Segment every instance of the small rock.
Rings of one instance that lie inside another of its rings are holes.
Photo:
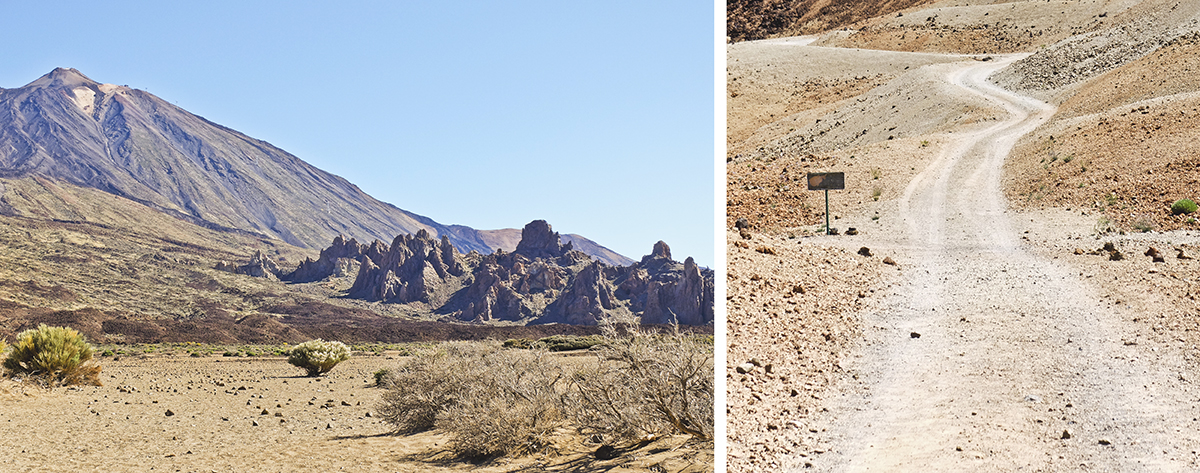
[[[1040,403],[1042,400],[1040,396],[1030,394],[1025,396],[1023,400],[1027,402]]]
[[[341,405],[344,406],[352,406],[351,404],[345,401],[341,401]]]
[[[1074,250],[1074,254],[1077,255],[1083,255],[1086,253],[1083,249],[1077,248]]]
[[[845,234],[851,236],[857,235],[858,233],[857,229],[854,227],[849,227],[845,233]]]
[[[1157,263],[1166,262],[1164,257],[1155,247],[1151,247],[1145,252],[1144,256],[1151,256],[1153,262]]]
[[[801,294],[805,294],[806,291],[803,286],[800,285],[796,285],[792,288],[792,292],[795,293]]]
[[[752,373],[756,366],[751,363],[744,363],[737,366],[735,371],[740,374],[747,374]]]
[[[829,228],[828,230],[828,234],[831,235],[839,235],[839,230],[836,228]]]
[[[615,448],[609,445],[603,445],[596,450],[594,454],[595,458],[599,460],[608,460],[616,458],[618,456]]]
[[[174,416],[175,414],[174,412],[168,409],[165,413],[165,416]]]
[[[891,257],[885,257],[882,262],[885,264],[889,265],[893,265],[893,266],[897,264]]]
[[[739,233],[740,237],[745,240],[748,240],[753,239],[752,238],[751,234],[747,231],[743,229],[739,231]]]
[[[920,338],[921,336],[922,335],[917,332],[910,332],[910,338],[917,339],[915,338]]]
[[[1109,439],[1105,438],[1101,438],[1098,442],[1099,445],[1103,445],[1108,446],[1106,445],[1111,445],[1111,441]]]
[[[1124,258],[1123,254],[1119,251],[1114,250],[1110,253],[1109,258],[1110,261],[1119,261],[1124,259]]]
[[[1060,438],[1063,439],[1068,439],[1073,438],[1071,434],[1068,430],[1064,430]]]
[[[1193,258],[1191,257],[1185,253],[1184,249],[1180,248],[1177,248],[1176,251],[1178,252],[1177,257],[1177,259],[1184,260],[1189,260]]]
[[[260,413],[260,415],[269,415],[269,411],[267,409],[263,409]]]
[[[765,246],[761,246],[757,248],[756,247],[756,251],[763,254],[773,255],[777,255],[774,249],[770,247]]]
[[[871,252],[869,248],[864,246],[859,249],[857,253],[858,254],[862,256],[870,257],[872,256]]]
[[[764,365],[760,359],[756,358],[751,358],[748,362],[758,367],[762,367]]]

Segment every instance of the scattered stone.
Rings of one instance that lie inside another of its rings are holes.
[[[599,460],[610,460],[615,458],[619,455],[616,450],[613,446],[607,445],[603,445],[596,450],[594,454],[595,458]]]
[[[777,255],[774,249],[770,247],[765,246],[761,246],[757,248],[756,247],[756,251],[763,254],[773,255]]]
[[[829,228],[828,230],[828,234],[831,235],[839,235],[839,230],[836,228]]]
[[[1083,255],[1086,253],[1083,249],[1077,248],[1074,250],[1074,254],[1077,255]]]
[[[869,248],[864,246],[859,249],[857,253],[858,254],[862,256],[870,257],[872,256],[871,252]]]
[[[738,241],[734,243],[737,247],[745,249],[749,249],[749,244],[744,241]]]
[[[910,338],[917,339],[915,338],[920,338],[921,336],[922,335],[917,332],[910,332]]]
[[[268,415],[270,414],[268,410],[267,409],[263,409],[260,413],[260,415]]]
[[[802,285],[796,284],[792,289],[792,293],[797,294],[805,294],[806,290],[805,289]]]
[[[1151,247],[1143,254],[1146,256],[1150,256],[1153,262],[1158,263],[1165,262],[1165,258],[1160,251],[1153,247]]]
[[[764,364],[759,359],[755,358],[751,358],[748,362],[758,367],[762,367]]]
[[[895,266],[897,263],[890,257],[885,257],[882,262],[885,264]]]
[[[252,426],[259,426],[259,423],[256,421],[252,421]]]
[[[743,229],[739,231],[739,233],[740,237],[745,240],[749,240],[753,238],[752,237],[750,233],[744,229]]]
[[[1068,439],[1073,438],[1071,434],[1068,430],[1064,430],[1060,438],[1063,439]]]
[[[351,404],[345,401],[341,401],[341,405],[344,406],[351,406]]]
[[[1124,258],[1123,254],[1119,251],[1114,250],[1110,253],[1109,258],[1110,261],[1119,261],[1124,259]]]
[[[751,363],[744,363],[737,366],[735,371],[740,374],[748,374],[752,373],[755,368],[755,365]]]
[[[165,416],[174,416],[175,414],[173,411],[168,409],[165,413]]]
[[[747,219],[743,217],[738,219],[735,223],[735,228],[742,230],[748,229],[751,227]]]
[[[1186,254],[1184,249],[1182,248],[1176,248],[1177,253],[1177,259],[1184,260],[1190,260],[1193,258],[1192,257]]]
[[[1099,445],[1104,445],[1106,446],[1111,445],[1111,441],[1109,439],[1105,438],[1101,438],[1098,442]]]
[[[858,233],[857,229],[854,227],[850,227],[845,233],[846,235],[853,236],[857,235]]]

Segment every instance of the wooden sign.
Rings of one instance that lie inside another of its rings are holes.
[[[844,172],[830,172],[828,173],[807,173],[808,190],[841,190],[845,189]]]

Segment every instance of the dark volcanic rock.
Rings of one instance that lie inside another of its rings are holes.
[[[308,282],[320,280],[338,274],[349,269],[351,261],[360,263],[368,247],[360,244],[353,238],[347,239],[342,235],[338,235],[333,241],[331,246],[321,251],[319,258],[315,261],[309,258],[299,264],[298,269],[280,278],[288,281],[299,282]]]
[[[401,302],[425,302],[439,306],[446,301],[436,295],[436,287],[451,278],[463,274],[463,266],[460,255],[449,242],[447,237],[443,236],[440,241],[430,237],[427,231],[421,230],[415,235],[398,235],[384,254],[380,244],[372,244],[363,260],[355,282],[349,291],[350,297],[374,301]]]
[[[274,280],[278,278],[281,273],[280,268],[270,257],[263,255],[261,251],[256,251],[248,264],[240,266],[235,266],[225,262],[218,263],[215,269],[240,274],[261,278],[265,278]]]
[[[474,252],[463,257],[445,237],[437,242],[421,231],[416,236],[400,235],[389,248],[377,241],[363,251],[357,279],[347,296],[371,301],[427,303],[438,313],[461,320],[482,323],[499,321],[532,323],[556,323],[594,325],[604,316],[622,314],[640,316],[643,323],[711,324],[714,319],[714,271],[699,268],[690,257],[683,263],[672,260],[669,246],[661,241],[638,263],[628,266],[609,266],[563,244],[545,221],[538,220],[526,225],[516,250],[510,253],[499,250],[483,257]],[[329,255],[350,254],[344,241],[335,241],[335,246],[327,250]],[[324,251],[317,262],[302,263],[301,268],[318,268],[327,257]]]
[[[522,231],[522,238],[514,252],[529,259],[546,258],[558,258],[572,250],[572,243],[562,245],[559,234],[552,231],[551,226],[544,220],[535,220],[526,225]]]

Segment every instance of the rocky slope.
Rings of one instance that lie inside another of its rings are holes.
[[[144,91],[93,81],[76,70],[59,68],[21,88],[0,89],[0,177],[30,189],[36,186],[18,182],[36,178],[102,190],[208,228],[241,231],[281,240],[300,247],[318,248],[340,233],[368,240],[424,230],[449,237],[461,248],[490,251],[475,239],[458,236],[471,233],[465,227],[456,232],[432,220],[373,199],[348,181],[320,170],[281,149],[196,116]],[[41,204],[48,197],[38,193],[16,196],[6,193],[0,197],[0,208],[5,214],[62,218],[55,213],[75,213],[73,220],[89,220],[85,202],[50,211]]]
[[[455,321],[493,323],[594,325],[605,315],[636,315],[646,324],[677,323],[688,325],[705,325],[714,322],[714,271],[699,268],[691,257],[681,263],[672,259],[668,245],[659,241],[649,256],[627,266],[612,266],[573,248],[571,241],[563,245],[561,236],[541,219],[527,224],[514,250],[482,255],[473,251],[464,255],[444,236],[437,240],[425,231],[396,237],[390,245],[377,240],[368,245],[338,236],[317,260],[306,259],[292,273],[280,274],[281,279],[299,282],[313,282],[346,275],[357,266],[354,282],[345,293],[349,298],[393,304],[414,304]],[[245,274],[257,273],[270,264],[256,255],[249,265],[229,269]]]

